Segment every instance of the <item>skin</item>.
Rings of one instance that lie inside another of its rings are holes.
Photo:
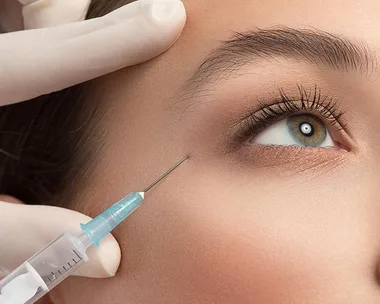
[[[140,190],[188,153],[191,158],[147,195],[144,205],[114,232],[122,248],[122,263],[116,277],[106,280],[71,278],[50,294],[52,303],[128,303],[132,304],[195,303],[243,304],[254,303],[359,303],[374,304],[380,301],[380,288],[377,275],[380,252],[380,209],[378,188],[380,155],[380,141],[376,131],[380,126],[380,89],[377,69],[372,76],[345,75],[292,60],[261,61],[249,64],[241,75],[215,85],[213,91],[195,98],[186,112],[186,103],[172,107],[173,96],[196,70],[206,55],[231,36],[231,32],[282,25],[298,29],[312,27],[366,42],[376,56],[380,55],[380,3],[376,0],[361,1],[353,0],[316,1],[312,0],[233,0],[185,0],[189,19],[184,34],[176,45],[162,56],[148,63],[112,74],[96,81],[93,99],[99,101],[106,111],[93,133],[105,135],[96,162],[78,189],[68,194],[75,209],[93,216],[130,191]],[[307,86],[318,84],[326,94],[334,94],[345,113],[343,120],[348,130],[335,135],[342,138],[341,147],[333,149],[243,146],[227,154],[231,122],[248,106],[257,105],[257,100],[276,92],[279,84],[293,90],[297,82]],[[93,146],[101,146],[93,140]]]
[[[3,0],[0,4],[0,20],[1,18],[0,27],[0,32],[4,32],[20,30],[23,29],[23,21],[20,12],[22,8],[20,3],[18,1],[10,0]]]

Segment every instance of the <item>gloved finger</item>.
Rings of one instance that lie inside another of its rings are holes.
[[[78,21],[85,19],[91,0],[13,0],[20,2],[23,6],[22,10],[24,22],[24,29],[32,29],[56,26]]]
[[[80,223],[87,223],[90,219],[89,217],[74,211],[57,207],[45,206],[35,206],[0,202],[0,277],[9,273],[45,246],[51,241],[66,231],[76,235],[81,232]],[[94,247],[88,250],[89,261],[81,266],[76,275],[97,278],[104,278],[114,276],[119,266],[121,257],[120,247],[113,236],[109,234],[101,243],[99,248]]]
[[[128,66],[140,63],[155,57],[168,49],[178,38],[185,24],[186,18],[185,8],[180,0],[140,0],[117,10],[103,17],[99,18],[51,28],[17,32],[0,35],[0,105],[13,103],[29,99],[74,85],[92,79]]]

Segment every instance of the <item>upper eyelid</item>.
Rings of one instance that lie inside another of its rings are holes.
[[[334,120],[332,123],[337,124],[344,130],[347,125],[339,121],[344,114],[345,113],[340,112],[336,115],[336,110],[322,105],[318,105],[314,107],[305,108],[299,107],[292,109],[283,110],[283,115],[291,115],[296,113],[303,114],[301,113],[312,114],[317,114],[323,111],[327,112]],[[283,101],[279,101],[269,104],[260,104],[262,105],[260,109],[253,112],[245,118],[251,117],[266,111],[270,111],[275,110],[276,105],[280,110],[284,104],[286,108],[286,106]],[[299,102],[296,98],[292,101],[296,104]],[[324,119],[330,119],[326,115],[322,115]]]
[[[282,104],[286,108],[288,113],[294,113],[302,111],[302,110],[310,112],[316,110],[322,114],[322,118],[326,118],[327,115],[331,116],[339,124],[343,130],[349,134],[346,128],[346,124],[341,121],[345,112],[341,108],[341,104],[336,101],[333,97],[323,94],[321,89],[315,84],[313,88],[308,90],[300,84],[297,84],[298,93],[298,97],[289,96],[284,88],[279,88],[279,97],[272,98],[272,102],[263,102],[258,99],[258,105],[253,109],[249,110],[249,114],[242,117],[236,125],[251,117],[257,117],[257,113],[263,112],[265,111],[274,112],[276,105],[282,112],[286,112],[281,107]]]

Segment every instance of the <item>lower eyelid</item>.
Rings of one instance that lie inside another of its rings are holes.
[[[298,173],[317,172],[324,172],[334,168],[345,162],[349,153],[338,148],[321,148],[311,147],[289,146],[263,146],[259,145],[251,146],[246,145],[243,149],[241,157],[243,163],[256,169],[269,170],[277,177],[282,175],[282,177]]]

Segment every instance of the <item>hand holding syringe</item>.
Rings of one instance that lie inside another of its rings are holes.
[[[0,281],[0,304],[27,304],[34,303],[50,291],[65,279],[76,271],[84,262],[88,261],[87,250],[92,245],[99,246],[100,241],[139,207],[144,198],[144,194],[168,175],[189,157],[185,157],[149,186],[141,192],[131,192],[124,198],[110,207],[94,219],[84,225],[81,225],[83,231],[79,236],[74,236],[69,233],[64,233],[24,263],[9,275]]]

